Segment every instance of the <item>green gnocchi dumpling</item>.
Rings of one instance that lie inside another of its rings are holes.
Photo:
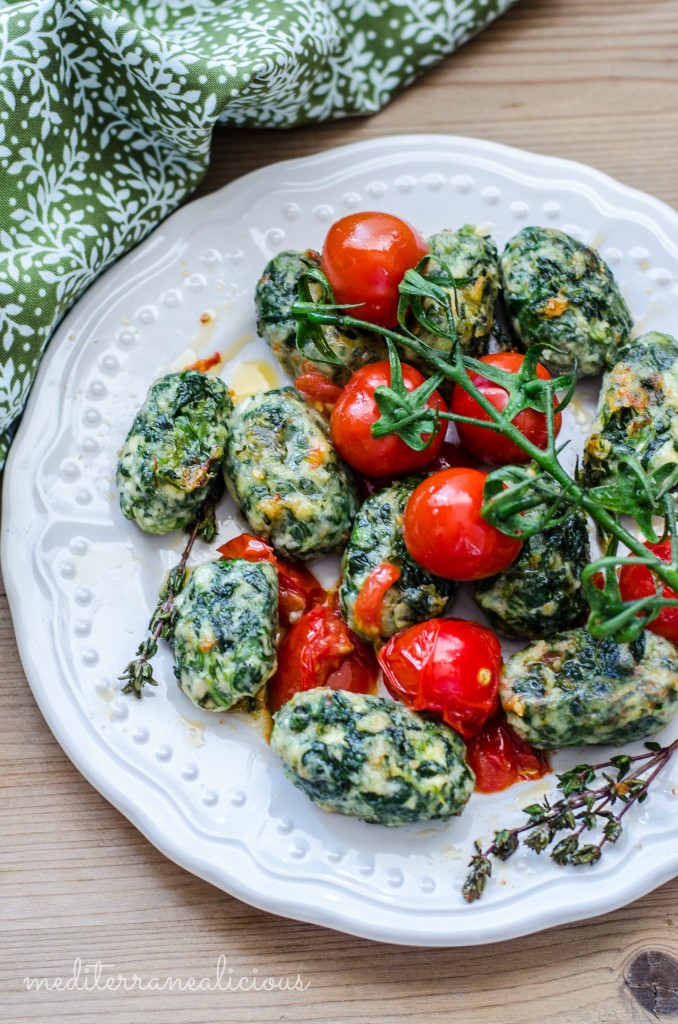
[[[254,696],[276,669],[276,644],[278,621],[278,580],[275,568],[270,563],[250,563],[244,559],[202,562],[191,574],[185,587],[176,599],[172,641],[175,663],[175,672],[180,688],[196,705],[208,710],[227,710],[244,698]]]
[[[571,371],[576,361],[578,377],[594,376],[614,363],[619,351],[628,340],[632,324],[631,315],[609,268],[597,251],[559,230],[532,226],[524,228],[507,243],[501,259],[501,271],[506,307],[517,337],[526,350],[537,342],[546,344],[541,361],[556,373]]]
[[[475,601],[497,631],[510,638],[543,638],[583,622],[588,608],[582,592],[581,574],[590,560],[590,546],[586,518],[580,510],[573,510],[564,520],[525,540],[517,559],[500,574],[476,582],[474,595]]]
[[[289,779],[323,809],[389,826],[451,817],[460,814],[473,791],[475,776],[464,760],[465,749],[463,741],[451,728],[421,716],[390,699],[350,692],[321,688],[298,693],[275,714],[270,746],[282,758]]]
[[[386,487],[365,501],[356,516],[342,562],[342,577],[339,594],[341,612],[352,630],[363,639],[377,643],[383,642],[404,628],[441,615],[457,589],[457,583],[433,575],[418,564],[409,554],[404,544],[402,528],[404,510],[411,493],[423,477],[410,477]],[[384,594],[378,632],[360,622],[355,613],[356,601],[363,586],[372,572],[385,563],[395,567],[401,575]]]
[[[311,559],[339,550],[346,542],[359,503],[354,482],[348,469],[339,459],[330,442],[327,424],[304,400],[294,388],[288,387],[257,394],[238,405],[234,412],[224,470],[229,491],[256,533],[265,536],[280,553],[290,558]]]
[[[311,370],[319,371],[338,384],[344,385],[352,372],[369,363],[386,359],[387,351],[384,341],[376,333],[351,329],[341,330],[329,325],[322,327],[323,334],[334,353],[346,366],[338,366],[312,360],[303,355],[296,346],[297,323],[291,315],[291,307],[298,298],[299,280],[306,269],[320,267],[320,256],[312,250],[301,252],[290,250],[275,255],[266,266],[255,290],[255,303],[258,333],[265,340],[286,373],[295,378]],[[311,284],[312,295],[319,286]],[[319,297],[315,292],[314,301]]]
[[[472,225],[466,225],[457,231],[444,230],[433,235],[426,242],[431,257],[423,272],[424,276],[452,275],[457,283],[456,288],[446,287],[450,299],[454,322],[462,351],[466,355],[479,358],[487,353],[494,321],[494,308],[499,289],[499,270],[497,250],[491,238],[482,234]],[[419,332],[420,339],[444,354],[451,350],[451,341],[421,328]],[[427,313],[444,331],[448,329],[446,314],[440,307],[432,304]],[[430,368],[424,365],[423,369],[430,372]],[[413,361],[418,365],[418,360],[413,356]]]
[[[226,385],[218,378],[196,371],[167,374],[152,385],[119,454],[116,481],[122,513],[148,533],[163,534],[188,526],[195,520],[198,511],[215,486],[225,453],[233,405]]]
[[[678,341],[671,336],[657,332],[650,332],[630,342],[620,353],[618,360],[603,378],[597,416],[585,445],[583,461],[583,478],[589,486],[614,484],[624,470],[619,460],[629,456],[637,458],[644,469],[649,472],[667,464],[675,466],[678,462]]]
[[[504,668],[500,685],[500,698],[509,722],[520,736],[537,748],[546,749],[585,744],[605,744],[620,745],[648,737],[670,722],[678,710],[678,650],[666,639],[647,630],[632,642],[619,644],[610,639],[596,640],[583,628],[534,642],[510,658]]]

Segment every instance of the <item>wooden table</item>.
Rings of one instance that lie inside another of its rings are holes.
[[[0,732],[3,889],[0,1018],[9,1022],[87,1022],[102,1016],[119,1024],[292,1021],[393,1022],[402,1020],[560,1024],[623,1024],[664,1018],[678,1013],[678,964],[653,954],[678,954],[678,879],[623,910],[599,919],[495,946],[435,951],[389,947],[277,918],[244,906],[167,861],[77,773],[49,733],[26,685],[16,649],[5,597],[0,604]],[[288,132],[220,131],[215,135],[214,158],[202,194],[277,157],[307,155],[332,145],[397,132],[441,131],[472,135],[585,161],[678,207],[678,0],[523,0],[502,19],[374,117]],[[235,977],[302,976],[306,991],[163,992],[26,992],[24,976],[71,977],[75,957],[87,965],[101,960],[129,977],[213,978],[219,954]]]

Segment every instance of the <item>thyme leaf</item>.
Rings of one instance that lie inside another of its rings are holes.
[[[145,685],[157,686],[158,682],[153,675],[152,661],[158,650],[158,639],[170,641],[172,636],[175,616],[175,598],[182,590],[186,580],[188,559],[198,536],[213,538],[216,534],[216,521],[214,511],[218,493],[214,491],[203,504],[191,529],[179,563],[171,569],[160,593],[149,623],[149,635],[138,647],[135,655],[118,678],[125,684],[121,689],[122,693],[141,699]]]
[[[520,843],[539,854],[551,846],[550,857],[559,866],[593,865],[599,861],[607,844],[615,844],[623,832],[623,817],[633,805],[646,799],[650,785],[669,761],[678,746],[676,740],[665,747],[653,742],[645,744],[646,752],[635,755],[619,754],[599,764],[580,764],[557,776],[557,787],[562,796],[552,804],[546,797],[541,803],[532,804],[522,809],[528,820],[518,827],[497,831],[488,847],[484,850],[477,840],[474,846],[475,852],[468,865],[468,873],[462,887],[463,896],[469,903],[479,899],[485,890],[492,873],[492,857],[503,862],[519,848]],[[591,831],[594,842],[582,843],[582,837]],[[554,843],[561,832],[567,832]]]

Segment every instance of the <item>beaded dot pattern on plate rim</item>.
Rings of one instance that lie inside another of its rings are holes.
[[[157,659],[161,686],[140,703],[119,695],[115,675],[140,639],[161,575],[177,560],[182,538],[145,538],[117,512],[114,482],[115,453],[148,386],[185,348],[201,355],[242,345],[224,367],[225,380],[237,360],[267,358],[265,346],[255,339],[250,293],[267,258],[284,247],[319,247],[330,222],[350,211],[378,207],[396,212],[429,233],[443,226],[440,210],[447,201],[453,226],[472,220],[502,243],[528,222],[558,227],[599,248],[631,300],[642,330],[663,325],[678,292],[677,262],[652,262],[659,246],[647,228],[642,241],[627,244],[626,237],[643,231],[619,231],[616,215],[604,216],[583,188],[566,189],[536,175],[533,187],[499,168],[448,167],[415,171],[416,157],[403,166],[374,174],[357,166],[329,183],[283,188],[265,201],[259,196],[235,211],[196,205],[196,219],[175,238],[170,234],[160,270],[152,258],[132,275],[125,299],[104,297],[80,326],[58,408],[58,428],[43,444],[34,489],[52,517],[36,551],[41,573],[55,597],[55,621],[68,623],[61,644],[74,675],[73,694],[87,707],[91,723],[130,770],[146,776],[170,795],[195,831],[244,845],[266,870],[322,878],[325,883],[356,890],[371,903],[389,902],[396,892],[401,906],[416,913],[423,897],[432,896],[431,907],[459,908],[457,885],[476,826],[463,817],[449,825],[415,826],[388,832],[388,841],[373,840],[374,829],[360,822],[322,814],[288,785],[262,737],[239,716],[209,715],[192,706],[176,689],[167,650]],[[489,900],[507,900],[530,883],[531,868],[523,869]],[[225,780],[218,750],[228,745],[229,781]],[[498,802],[491,802],[482,831],[488,834]],[[216,311],[206,331],[198,321],[205,308]],[[139,591],[133,602],[125,599],[130,579]],[[629,850],[614,852],[618,861],[628,860]],[[224,515],[233,531],[233,508]],[[210,549],[200,548],[198,558],[209,557]]]

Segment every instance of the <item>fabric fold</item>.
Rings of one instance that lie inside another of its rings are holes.
[[[0,464],[4,463],[11,436],[46,345],[61,317],[98,274],[142,239],[194,189],[206,170],[214,123],[281,128],[377,111],[422,71],[462,43],[508,7],[514,0],[229,0],[152,0],[103,4],[88,0],[32,0],[0,2]]]

